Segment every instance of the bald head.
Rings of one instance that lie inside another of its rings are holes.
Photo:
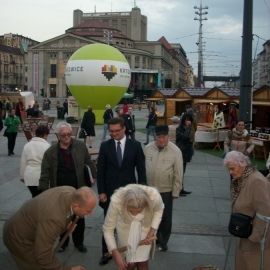
[[[93,190],[90,188],[85,186],[80,188],[73,192],[71,199],[71,204],[74,214],[80,217],[83,217],[88,214],[91,215],[97,203],[97,197]]]

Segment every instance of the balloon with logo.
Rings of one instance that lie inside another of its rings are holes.
[[[111,46],[103,44],[90,44],[92,45],[87,45],[79,49],[72,55],[67,64],[65,72],[66,82],[70,91],[80,106],[86,111],[88,106],[91,105],[96,116],[96,124],[104,124],[103,116],[106,104],[110,104],[112,108],[120,101],[129,86],[130,80],[130,67],[124,55],[117,49]]]

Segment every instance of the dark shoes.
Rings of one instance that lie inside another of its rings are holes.
[[[82,244],[75,247],[79,250],[77,251],[79,251],[83,253],[86,253],[87,251],[87,249],[84,244]]]
[[[109,257],[107,258],[103,255],[99,262],[100,265],[105,265],[109,263],[107,262],[113,258],[111,257]]]
[[[166,252],[168,250],[168,246],[165,244],[160,244],[158,248],[159,251]]]
[[[181,190],[179,195],[181,196],[185,196],[192,193],[193,192],[186,191],[183,189]]]
[[[144,143],[142,144],[147,145],[149,143]]]

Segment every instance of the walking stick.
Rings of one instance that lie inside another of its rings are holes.
[[[117,249],[120,253],[127,251],[127,246],[123,246],[125,247],[121,247]],[[108,258],[112,256],[112,252],[111,252],[104,254],[104,257]],[[153,241],[156,240],[157,240],[157,236],[153,236],[147,239]],[[144,245],[144,240],[141,240],[138,246]]]
[[[74,229],[78,220],[80,219],[78,218],[80,217],[76,216],[72,223],[69,227],[64,236],[57,246],[54,251],[54,256],[57,253],[61,246],[62,246],[69,235]]]

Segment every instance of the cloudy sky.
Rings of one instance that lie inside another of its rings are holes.
[[[74,0],[48,0],[44,1],[28,0],[21,1],[15,0],[6,1],[2,0],[2,10],[0,18],[1,34],[10,33],[20,34],[41,42],[57,36],[63,34],[65,30],[73,26],[73,10],[80,9],[85,13],[90,12],[103,12],[131,11],[135,4],[140,8],[143,15],[147,16],[148,20],[148,41],[158,40],[161,36],[165,36],[168,41],[172,43],[180,43],[184,49],[194,70],[197,75],[198,49],[196,42],[198,43],[199,21],[194,19],[196,16],[194,6],[200,6],[200,0],[113,0],[115,1],[107,0],[82,0],[78,1]],[[202,0],[202,7],[208,6],[207,10],[208,14],[202,17],[208,17],[203,22],[204,62],[204,75],[221,76],[239,75],[241,64],[241,59],[243,12],[244,0]],[[270,4],[269,0],[253,0],[253,32],[254,36],[253,45],[253,58],[263,49],[262,45],[266,40],[270,39]],[[215,84],[209,82],[209,86]]]

